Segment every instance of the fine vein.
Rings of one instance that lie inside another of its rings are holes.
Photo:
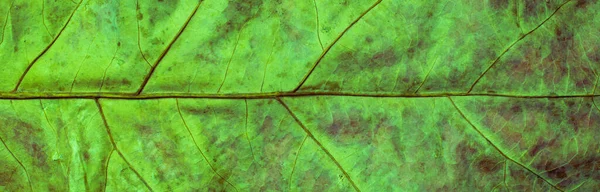
[[[237,49],[238,45],[239,45],[239,41],[243,30],[242,30],[238,34],[236,42],[234,46],[230,57],[227,63],[227,64],[224,76],[222,81],[217,91],[218,94],[221,90],[227,78],[230,66]],[[242,26],[242,28],[243,29],[244,26]]]
[[[6,144],[6,143],[1,136],[0,139],[0,140],[4,146],[6,150],[10,153],[13,158],[19,165],[24,171],[26,175],[31,192],[32,191],[33,191],[31,180],[29,174],[27,170],[22,163],[14,154],[9,148]]]
[[[136,3],[136,14],[137,32],[137,43],[138,49],[142,57],[146,63],[149,67],[153,67],[147,59],[145,55],[142,50],[140,40],[140,25],[138,17],[137,19],[137,14],[142,14],[138,12],[140,11],[139,3],[139,0],[137,0]]]
[[[361,191],[358,187],[354,182],[350,176],[346,171],[330,152],[322,145],[320,141],[315,138],[314,136],[298,118],[288,106],[278,97],[274,99],[276,99],[288,112],[291,116],[304,131],[307,135],[309,137],[320,147],[333,162],[344,175],[348,180],[354,189],[359,192]]]
[[[308,135],[306,135],[300,145],[296,153],[296,157],[295,157],[291,173],[289,178],[290,182],[290,192],[291,190],[292,184],[293,178],[292,180],[295,170],[298,158],[300,155],[301,150],[304,144],[308,137]]]
[[[195,138],[192,133],[183,116],[180,109],[179,100],[177,99],[175,99],[178,112],[179,115],[183,123],[195,146],[214,173],[220,178],[224,180],[225,182],[231,186],[237,191],[239,190],[231,183],[225,178],[220,174],[218,173],[214,167],[210,162],[201,149],[198,145]]]
[[[152,192],[153,190],[146,181],[141,175],[129,162],[125,157],[122,152],[118,149],[111,132],[108,124],[102,107],[99,101],[99,99],[95,99],[95,102],[99,111],[101,117],[104,124],[111,143],[113,147],[113,148],[119,155],[128,166],[132,172],[134,172],[136,175],[143,183],[148,189],[148,190]]]
[[[172,47],[173,45],[179,38],[183,32],[187,27],[189,23],[196,13],[202,1],[199,1],[196,5],[193,11],[187,19],[183,26],[180,29],[168,45],[162,52],[161,54],[155,62],[150,69],[149,73],[145,76],[142,82],[142,83],[138,89],[134,94],[136,95],[140,95],[143,90],[154,73],[156,69],[165,56],[169,51]]]
[[[562,4],[550,15],[538,25],[536,27],[525,34],[522,35],[505,49],[492,63],[474,82],[471,86],[467,92],[468,93],[469,93],[473,90],[476,85],[487,72],[499,62],[500,58],[506,54],[510,49],[527,36],[534,32],[544,24],[551,18],[566,4],[572,0],[568,0]]]
[[[2,28],[2,33],[0,37],[0,46],[3,43],[5,34],[6,34],[5,31],[6,27],[8,24],[8,19],[10,15],[12,7],[13,7],[14,0],[10,2],[12,3],[11,4],[8,8],[8,9],[5,19],[4,24]]]
[[[292,92],[297,92],[303,85],[316,68],[322,60],[324,57],[339,40],[345,33],[361,19],[370,11],[379,4],[382,0],[378,0],[370,7],[366,10],[358,17],[347,27],[343,30],[341,34],[337,36],[337,38],[326,48],[325,49],[316,61],[312,67],[309,71],[303,78],[301,81]]]
[[[70,22],[75,13],[83,1],[84,0],[81,0],[74,9],[69,17],[66,22],[58,33],[54,38],[44,49],[38,56],[34,58],[30,64],[27,67],[17,82],[14,88],[11,92],[16,92],[27,74],[36,62],[50,49],[61,35],[62,33],[66,28]]]
[[[108,156],[106,160],[105,167],[104,180],[104,184],[103,191],[106,192],[107,185],[108,181],[108,168],[110,161],[111,158],[114,151],[115,151],[113,146],[113,149],[110,151]]]
[[[316,30],[318,41],[322,50],[325,50],[324,45],[323,47],[322,41],[320,36],[319,27],[320,29],[318,11],[316,0],[313,0],[314,5],[315,9],[316,19]]]
[[[250,139],[248,135],[248,114],[249,116],[248,108],[248,104],[247,99],[244,99],[245,105],[245,132],[246,138],[248,142],[248,144],[250,148],[251,153],[253,161],[255,160],[255,156],[253,150],[252,144]]]

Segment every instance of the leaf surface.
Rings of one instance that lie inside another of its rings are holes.
[[[600,65],[600,2],[591,0],[395,1],[387,0],[353,1],[198,1],[192,0],[146,1],[43,0],[39,1],[5,0],[0,2],[0,110],[0,191],[416,191],[591,191],[600,188],[600,147],[597,141],[600,130],[600,109],[597,103]]]

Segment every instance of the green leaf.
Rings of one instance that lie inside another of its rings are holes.
[[[346,0],[268,1],[154,0],[150,1],[2,0],[0,7],[0,119],[0,191],[473,191],[593,191],[600,188],[600,109],[596,101],[600,67],[600,2],[591,0],[394,1],[390,0],[353,1]]]

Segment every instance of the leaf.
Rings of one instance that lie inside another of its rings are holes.
[[[137,1],[45,0],[39,1],[8,0],[0,2],[0,60],[4,61],[0,76],[0,191],[471,191],[591,191],[600,188],[600,147],[597,141],[600,124],[598,74],[600,70],[599,3],[591,0],[467,1],[302,1],[209,1],[177,0]]]

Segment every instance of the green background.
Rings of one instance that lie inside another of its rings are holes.
[[[0,191],[591,191],[600,189],[600,109],[596,103],[600,65],[600,2],[593,0],[415,0],[310,0],[294,1],[272,0],[123,0],[0,0]]]

